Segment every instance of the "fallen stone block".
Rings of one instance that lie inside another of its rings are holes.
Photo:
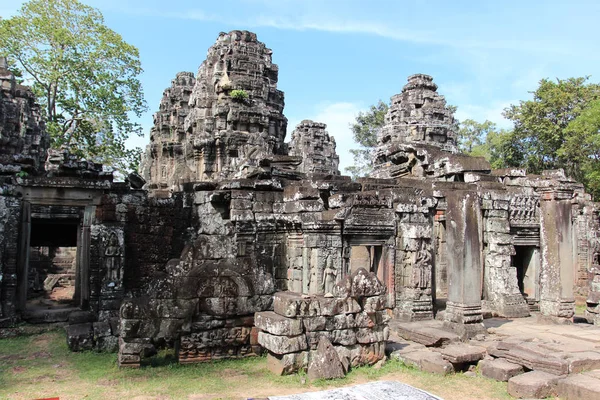
[[[548,397],[552,395],[556,392],[556,387],[559,377],[542,371],[532,371],[510,378],[508,381],[508,393],[512,396],[518,398],[533,398],[540,399]]]
[[[307,368],[308,364],[308,351],[296,353],[290,353],[282,355],[277,355],[272,353],[268,353],[267,358],[267,368],[273,373],[277,375],[288,375]]]
[[[481,360],[478,365],[482,375],[488,378],[494,379],[498,381],[506,382],[513,377],[524,373],[524,369],[521,365],[515,364],[501,358],[497,358],[492,360]]]
[[[454,364],[472,363],[481,360],[485,356],[486,352],[485,348],[466,344],[451,344],[447,346],[438,350],[441,354],[443,358],[449,361]]]
[[[424,327],[422,323],[415,322],[413,323],[402,323],[394,325],[399,335],[406,340],[413,341],[429,347],[435,346],[436,347],[442,346],[454,342],[459,341],[459,336],[454,333],[441,329],[425,325]]]
[[[433,352],[429,350],[422,350],[397,355],[398,359],[407,365],[415,367],[424,371],[444,375],[454,372],[454,368],[452,364],[441,356],[441,354]]]
[[[425,350],[427,348],[423,345],[418,343],[411,342],[405,341],[407,342],[388,342],[385,349],[386,353],[390,358],[397,359],[399,355],[413,351],[421,350]]]
[[[310,379],[330,379],[343,378],[345,375],[343,366],[338,354],[331,343],[326,337],[322,336],[320,339],[317,347],[317,351],[311,354],[311,358],[309,362],[307,374]]]
[[[79,351],[90,350],[94,348],[94,343],[93,326],[91,322],[87,323],[84,323],[72,325],[67,326],[66,330],[67,336],[67,343],[71,351]]]
[[[557,388],[557,395],[567,400],[595,400],[600,399],[600,380],[585,374],[574,374],[558,381]]]
[[[256,327],[271,334],[282,336],[282,335],[291,336],[300,335],[303,331],[302,320],[298,319],[287,318],[271,311],[256,312],[254,322]]]
[[[566,359],[569,364],[569,373],[577,373],[596,369],[600,369],[600,353],[592,351],[586,351],[584,352],[579,352],[570,354]]]
[[[291,336],[293,337],[272,335],[265,332],[259,332],[258,339],[259,344],[271,352],[282,355],[282,354],[293,353],[303,351],[309,349],[305,335]]]

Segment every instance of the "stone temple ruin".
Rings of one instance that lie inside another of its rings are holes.
[[[31,90],[16,83],[5,62],[0,67],[0,328],[22,321],[41,322],[68,321],[67,338],[71,350],[94,349],[118,351],[120,366],[137,366],[159,346],[174,346],[181,363],[250,356],[267,349],[272,370],[287,374],[304,368],[318,370],[316,353],[326,352],[339,359],[345,371],[355,365],[372,364],[383,358],[390,321],[442,320],[445,328],[466,339],[486,331],[481,321],[489,315],[518,319],[535,311],[554,320],[573,318],[576,294],[588,295],[586,315],[590,323],[600,324],[600,249],[598,209],[581,185],[557,170],[529,176],[523,169],[492,170],[487,160],[457,153],[454,116],[429,75],[414,74],[393,101],[379,135],[372,176],[354,181],[339,172],[335,141],[321,123],[306,120],[295,127],[287,144],[283,92],[277,88],[278,68],[272,61],[272,52],[249,31],[221,33],[197,73],[179,72],[162,97],[139,175],[131,175],[128,182],[118,182],[98,164],[73,158],[66,150],[49,150],[45,128]],[[246,98],[232,96],[233,90],[244,90]]]

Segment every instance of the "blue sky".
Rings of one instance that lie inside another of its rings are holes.
[[[540,79],[590,75],[592,81],[600,81],[600,46],[596,27],[600,9],[599,1],[446,1],[263,0],[211,1],[197,0],[86,0],[85,3],[100,9],[108,26],[122,35],[126,41],[139,48],[144,72],[141,78],[150,111],[141,119],[147,137],[131,140],[131,145],[146,145],[152,121],[152,113],[157,109],[162,93],[178,71],[191,71],[195,73],[220,32],[236,29],[247,29],[256,32],[260,40],[273,50],[273,59],[280,69],[278,88],[285,92],[285,114],[289,120],[288,139],[295,125],[303,119],[314,119],[328,124],[328,131],[336,137],[342,168],[352,162],[347,150],[354,147],[348,125],[359,112],[380,99],[387,100],[400,91],[409,75],[420,72],[432,75],[449,104],[456,105],[458,119],[491,120],[506,128],[511,124],[502,118],[501,111],[510,104],[530,98]],[[22,5],[22,1],[0,0],[0,16],[9,17]]]

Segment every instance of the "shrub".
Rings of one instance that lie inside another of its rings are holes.
[[[248,93],[244,90],[238,89],[234,90],[233,89],[230,93],[231,98],[238,101],[242,101],[247,99],[249,97]]]

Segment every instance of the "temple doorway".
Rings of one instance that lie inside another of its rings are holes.
[[[350,253],[350,274],[361,268],[371,272],[374,272],[382,282],[384,281],[382,264],[383,260],[383,245],[364,245],[360,246],[352,246]]]
[[[434,313],[445,310],[448,296],[448,273],[447,256],[446,229],[446,221],[441,219],[436,219],[434,224],[435,252],[434,256],[432,284],[433,286],[432,292],[434,308]]]
[[[534,246],[521,246],[517,245],[515,248],[515,253],[511,258],[511,265],[516,268],[518,286],[520,291],[530,304],[539,300],[538,289],[538,280],[540,259],[539,248]]]
[[[45,319],[49,312],[57,312],[71,310],[78,305],[77,298],[79,290],[78,279],[78,251],[79,219],[31,219],[27,273],[26,313],[24,316],[35,320],[44,315]]]

